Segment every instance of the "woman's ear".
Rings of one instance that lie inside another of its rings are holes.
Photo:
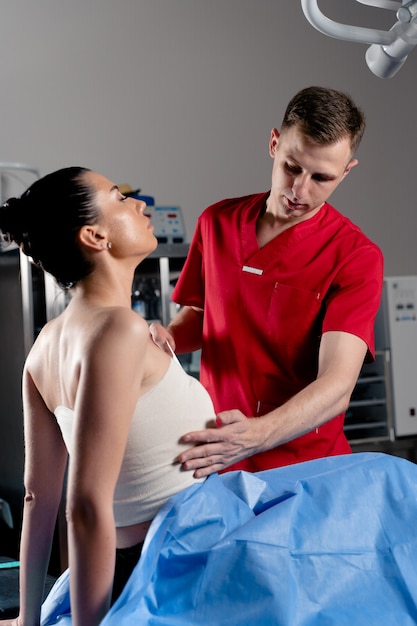
[[[81,244],[93,250],[99,251],[107,248],[107,239],[103,230],[99,226],[95,225],[86,225],[81,227],[78,233],[78,239]]]

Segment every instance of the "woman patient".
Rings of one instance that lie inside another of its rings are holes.
[[[204,427],[214,416],[213,404],[204,388],[151,340],[146,321],[131,309],[131,287],[136,266],[158,246],[150,221],[144,214],[145,202],[122,195],[115,184],[97,173],[80,167],[59,170],[37,181],[19,198],[12,198],[0,207],[0,229],[6,239],[16,242],[24,252],[73,294],[69,304],[60,316],[45,325],[29,353],[23,373],[23,395],[26,457],[24,510],[21,545],[20,616],[7,622],[19,626],[38,625],[45,578],[68,457],[67,517],[72,619],[74,626],[93,626],[99,623],[120,592],[139,558],[144,538],[154,516],[169,497],[195,482],[191,472],[182,472],[175,459],[184,447],[178,443],[182,433]]]

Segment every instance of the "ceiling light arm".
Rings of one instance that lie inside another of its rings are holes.
[[[358,2],[365,5],[396,11],[398,10],[400,0],[355,0]]]
[[[379,30],[343,24],[330,19],[322,13],[318,6],[317,0],[301,0],[302,8],[305,16],[312,26],[321,33],[337,39],[353,42],[368,44],[390,45],[395,38],[395,33],[392,29],[388,31]]]
[[[409,54],[417,44],[417,0],[403,1],[401,6],[399,1],[389,0],[379,0],[379,8],[396,9],[397,21],[389,31],[368,28],[343,24],[330,19],[322,13],[318,6],[318,0],[301,0],[302,9],[306,18],[315,29],[324,34],[337,39],[364,44],[371,44],[367,50],[365,56],[368,67],[375,75],[381,78],[390,78],[395,75],[405,62]],[[357,0],[360,2],[374,6],[378,6],[378,0]]]

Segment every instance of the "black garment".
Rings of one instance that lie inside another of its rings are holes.
[[[112,594],[111,604],[113,605],[121,593],[140,557],[143,546],[143,542],[141,542],[131,547],[120,549],[116,549],[116,556],[115,571]]]

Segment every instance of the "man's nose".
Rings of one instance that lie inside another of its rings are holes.
[[[303,198],[305,196],[308,189],[309,182],[309,178],[304,175],[300,175],[295,177],[293,183],[292,190],[295,196],[299,199]]]

